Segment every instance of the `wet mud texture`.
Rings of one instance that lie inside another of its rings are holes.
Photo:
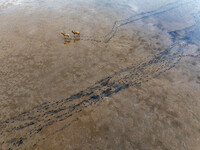
[[[35,107],[31,110],[14,116],[0,122],[0,146],[3,149],[23,149],[24,144],[31,149],[38,146],[41,141],[45,140],[54,135],[64,131],[80,120],[82,112],[89,107],[95,110],[98,106],[97,105],[109,98],[114,96],[130,88],[136,88],[144,84],[148,81],[153,80],[173,69],[184,59],[200,59],[200,51],[199,47],[200,37],[199,39],[200,31],[200,26],[199,13],[197,11],[191,15],[195,22],[190,26],[175,30],[167,31],[172,40],[171,44],[165,49],[153,56],[149,56],[144,61],[125,68],[100,80],[91,86],[65,99],[52,102],[45,102]],[[99,42],[108,43],[114,39],[117,33],[120,28],[143,19],[148,19],[152,17],[157,17],[172,10],[180,8],[189,4],[194,5],[196,1],[178,1],[162,6],[155,10],[138,14],[122,20],[115,21],[113,25],[112,30],[103,37],[91,40],[95,42]],[[52,126],[57,127],[53,130],[44,134],[42,132]],[[157,147],[153,148],[164,148],[161,141],[157,141]],[[140,149],[153,149],[142,147],[140,143],[137,148]],[[198,123],[199,125],[200,121],[199,116],[194,115]],[[83,36],[79,40],[90,40]],[[188,50],[191,46],[195,47],[193,51]],[[186,146],[182,145],[187,149],[191,149]],[[179,126],[177,122],[173,123]],[[169,149],[166,146],[165,149]]]

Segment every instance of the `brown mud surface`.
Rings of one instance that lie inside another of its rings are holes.
[[[1,0],[0,5],[0,150],[14,149],[21,150],[25,149],[46,150],[91,150],[95,149],[104,150],[125,150],[200,150],[200,32],[200,2],[196,0],[157,0],[153,2],[146,0],[119,0],[115,1],[97,0],[78,0],[74,1],[62,0]],[[81,37],[73,37],[71,30],[80,31]],[[70,33],[71,37],[65,39],[60,33],[63,32]]]

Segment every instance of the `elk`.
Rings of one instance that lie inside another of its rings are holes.
[[[76,31],[71,30],[73,31],[71,32],[75,35],[76,35],[80,36],[80,32]]]
[[[61,33],[62,35],[66,37],[70,37],[70,34],[69,34],[62,32]]]

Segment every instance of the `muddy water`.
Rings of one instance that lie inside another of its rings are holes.
[[[0,5],[0,134],[0,149],[40,149],[44,150],[55,149],[103,149],[170,150],[200,150],[200,144],[200,93],[200,12],[200,3],[196,0],[159,0],[152,2],[145,0],[124,0],[114,1],[92,0],[83,1],[79,0],[74,1],[62,0],[1,0]],[[62,32],[71,33],[71,38],[64,38],[60,33]],[[80,31],[80,37],[73,37],[72,30]]]

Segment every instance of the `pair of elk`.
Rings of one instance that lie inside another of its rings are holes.
[[[80,36],[80,32],[78,31],[73,31],[72,29],[72,34],[73,32],[74,36],[76,35]],[[63,32],[61,32],[62,35],[69,38],[70,36],[71,35]]]

